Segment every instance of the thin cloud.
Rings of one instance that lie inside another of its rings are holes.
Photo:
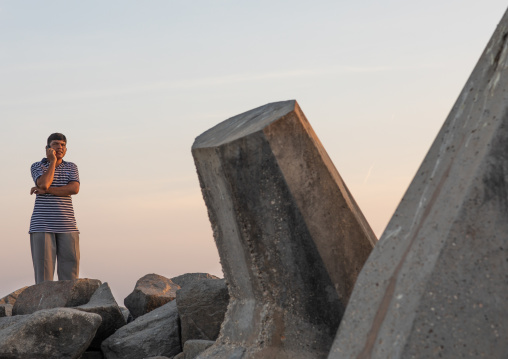
[[[351,74],[352,73],[369,73],[403,71],[411,71],[421,69],[435,68],[438,66],[432,65],[415,65],[411,66],[374,66],[370,67],[348,66],[339,66],[317,69],[297,69],[293,70],[262,73],[233,74],[231,75],[211,77],[195,79],[182,79],[174,81],[162,81],[136,85],[125,87],[114,87],[106,89],[96,89],[85,91],[79,91],[63,93],[56,93],[14,101],[7,100],[0,102],[0,106],[15,105],[37,104],[97,98],[104,98],[152,92],[158,92],[177,89],[190,89],[212,87],[241,83],[249,83],[285,79],[296,79],[300,78]]]

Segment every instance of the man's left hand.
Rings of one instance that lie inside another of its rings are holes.
[[[35,193],[36,194],[45,194],[47,193],[46,190],[44,190],[38,187],[32,187],[30,191],[30,193],[31,195]]]

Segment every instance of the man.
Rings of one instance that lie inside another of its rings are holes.
[[[30,170],[36,186],[31,188],[30,194],[36,194],[35,204],[30,224],[30,243],[36,283],[53,280],[55,265],[56,260],[58,264],[58,280],[67,280],[79,278],[79,233],[74,215],[71,197],[79,192],[80,185],[78,169],[74,163],[63,161],[67,148],[67,139],[62,133],[52,133],[47,140],[46,157],[39,162],[33,163]]]

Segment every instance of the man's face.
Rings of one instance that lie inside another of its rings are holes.
[[[59,160],[63,158],[65,155],[67,150],[66,146],[66,142],[62,140],[52,140],[50,144],[50,148],[51,148],[55,151],[57,159]]]

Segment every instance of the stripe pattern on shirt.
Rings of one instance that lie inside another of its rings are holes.
[[[62,197],[49,194],[36,194],[34,209],[31,219],[29,233],[38,232],[62,233],[71,232],[79,232],[75,219],[71,196]],[[53,181],[50,187],[61,187],[73,181],[79,182],[79,174],[77,166],[71,162],[62,161],[62,163],[56,167]],[[43,160],[32,164],[31,169],[32,178],[37,186],[37,179],[48,170],[49,163],[45,157]]]

